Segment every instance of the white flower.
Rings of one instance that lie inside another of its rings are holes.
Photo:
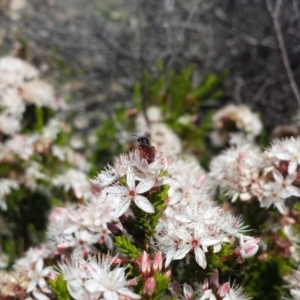
[[[179,246],[173,257],[174,260],[184,258],[192,249],[195,254],[195,259],[199,266],[205,269],[207,264],[205,253],[207,251],[207,247],[218,244],[222,241],[217,238],[214,238],[207,235],[206,231],[204,230],[204,226],[197,224],[192,232],[192,237],[189,232],[188,235],[184,240]]]
[[[7,56],[0,59],[0,65],[1,83],[2,81],[10,85],[14,84],[17,85],[21,82],[30,80],[38,77],[38,70],[28,63],[18,58],[14,57]]]
[[[210,177],[215,180],[217,185],[220,186],[222,192],[231,197],[233,203],[239,196],[242,201],[248,201],[253,197],[257,197],[261,195],[260,178],[259,176],[265,165],[264,160],[258,148],[254,147],[249,144],[245,144],[245,145],[229,148],[218,156],[213,159],[210,165]]]
[[[84,271],[86,267],[86,263],[83,258],[79,256],[79,257],[72,256],[70,261],[63,263],[58,263],[59,268],[61,272],[63,275],[65,281],[67,281],[67,287],[70,294],[75,300],[89,299],[89,294],[86,290],[84,286],[84,282],[86,277],[86,275]]]
[[[299,137],[295,138],[294,137],[290,137],[290,138],[279,140],[274,140],[271,147],[270,148],[266,150],[266,154],[271,158],[276,158],[280,161],[285,161],[289,162],[288,167],[288,173],[290,174],[295,173],[300,163],[300,139]]]
[[[75,195],[78,199],[85,198],[83,199],[88,199],[92,198],[92,186],[86,174],[83,172],[74,168],[69,170],[64,174],[58,175],[57,177],[53,179],[53,184],[57,186],[64,186],[65,191],[72,189]]]
[[[223,300],[249,300],[252,299],[245,294],[244,295],[243,288],[241,287],[235,287],[234,285],[229,289],[228,293],[224,296]]]
[[[296,178],[296,174],[288,174],[285,179],[282,174],[278,170],[274,169],[273,172],[273,177],[276,181],[267,183],[262,186],[262,193],[263,197],[259,199],[262,207],[269,207],[273,204],[279,211],[280,213],[284,214],[286,213],[285,200],[287,198],[294,196],[300,197],[300,189],[293,185],[293,183]]]
[[[112,166],[108,165],[107,165],[105,170],[101,171],[96,177],[90,181],[95,185],[97,185],[101,188],[107,187],[108,186],[115,182],[120,176],[118,173]]]
[[[258,250],[259,246],[258,245],[260,241],[260,239],[258,238],[251,238],[246,241],[247,242],[244,241],[245,237],[241,233],[240,238],[240,247],[237,247],[237,249],[235,251],[236,254],[239,255],[238,262],[242,263],[245,259],[255,255]]]
[[[37,188],[38,182],[40,180],[44,180],[48,178],[47,175],[42,172],[44,170],[42,166],[38,163],[34,161],[30,161],[30,163],[26,169],[25,172],[25,184],[29,189],[34,190]]]
[[[72,256],[70,262],[59,264],[59,267],[67,283],[68,290],[70,294],[75,300],[90,299],[95,299],[116,300],[128,297],[131,299],[141,299],[141,297],[133,292],[129,289],[124,268],[118,267],[112,268],[113,258],[109,256],[102,256],[98,255],[98,260],[94,257],[90,257],[88,261],[86,261],[81,257]]]
[[[293,183],[294,182],[296,178],[296,174],[295,173],[287,175],[285,179],[283,176],[278,170],[274,169],[273,172],[273,176],[275,180],[279,187],[279,196],[282,198],[287,198],[291,196],[295,196],[300,197],[300,189],[294,186]]]
[[[133,170],[133,168],[129,166],[127,170],[126,176],[126,180],[127,186],[119,185],[111,186],[106,188],[105,191],[109,194],[113,195],[120,200],[116,209],[115,213],[115,217],[119,217],[126,212],[132,201],[142,210],[148,213],[154,213],[155,211],[153,206],[148,199],[140,194],[144,193],[148,191],[155,185],[156,181],[155,179],[151,178],[145,181],[140,181],[136,187],[135,176]]]
[[[35,80],[30,82],[26,82],[23,87],[23,95],[24,101],[28,103],[32,103],[40,107],[42,106],[47,107],[54,109],[57,109],[59,105],[58,106],[59,102],[57,98],[56,98],[54,94],[54,90],[52,86],[45,82],[40,80]]]
[[[212,119],[212,125],[214,130],[212,131],[211,136],[212,143],[216,146],[221,146],[228,142],[230,135],[230,133],[234,132],[235,137],[231,138],[231,142],[234,144],[240,145],[246,140],[251,142],[261,132],[262,128],[262,123],[260,119],[257,114],[253,113],[247,106],[243,105],[236,106],[231,104],[221,109],[215,113]],[[236,130],[239,130],[239,136],[236,135]],[[245,139],[241,137],[241,134],[244,135]]]
[[[118,300],[120,296],[126,296],[132,299],[141,299],[141,297],[133,292],[127,288],[127,283],[126,279],[125,268],[117,267],[111,270],[110,271],[111,265],[110,263],[102,263],[99,268],[95,263],[91,262],[90,264],[93,270],[93,275],[92,279],[87,281],[85,285],[87,290],[92,294],[99,293],[103,294],[101,299],[110,300]],[[110,259],[102,257],[102,261]]]
[[[47,277],[49,273],[52,268],[50,266],[45,268],[43,268],[44,263],[42,258],[39,258],[34,267],[28,271],[28,277],[30,280],[29,285],[28,283],[27,291],[28,293],[34,290],[36,286],[38,286],[42,289],[47,286],[47,284],[44,277]]]

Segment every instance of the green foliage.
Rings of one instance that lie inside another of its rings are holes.
[[[65,282],[62,274],[61,274],[58,276],[53,280],[49,281],[50,286],[52,291],[56,297],[57,300],[71,300],[71,298],[69,295],[67,287],[67,283]]]
[[[287,264],[286,259],[281,257],[272,257],[262,261],[258,261],[253,259],[247,265],[249,266],[244,269],[242,273],[243,277],[243,285],[247,293],[253,297],[253,300],[257,300],[262,299],[262,294],[264,300],[281,299],[282,295],[282,286],[284,283],[282,279],[283,276],[290,272],[290,268]]]
[[[163,299],[166,291],[167,290],[170,279],[166,278],[167,277],[163,274],[159,273],[155,273],[154,276],[156,284],[155,292],[154,293],[151,297],[150,299],[153,300],[159,300]]]
[[[259,145],[262,147],[266,147],[271,144],[270,143],[270,142],[268,133],[266,129],[263,129],[260,135],[259,136]]]
[[[234,251],[233,252],[232,244],[228,243],[229,244],[223,244],[221,249],[220,252],[214,253],[212,247],[210,250],[206,255],[207,262],[207,266],[206,270],[207,274],[213,274],[214,270],[217,269],[223,272],[224,273],[228,271],[232,266],[236,264],[236,257],[234,257],[234,261],[232,261],[232,255]],[[224,279],[226,280],[228,277]]]
[[[54,112],[52,109],[44,107],[39,107],[35,105],[28,105],[27,107],[26,105],[26,110],[23,116],[22,125],[22,132],[25,133],[31,133],[35,131],[39,133],[42,133],[43,128],[54,114]]]
[[[300,216],[300,202],[298,202],[294,204],[294,208],[298,213]]]
[[[164,65],[162,60],[158,60],[157,65],[157,77],[152,76],[148,70],[144,71],[142,81],[134,83],[133,92],[133,101],[136,109],[140,112],[145,112],[147,108],[152,105],[156,105],[160,107],[166,124],[176,132],[182,140],[183,144],[183,148],[199,156],[204,167],[208,166],[210,157],[205,140],[211,128],[211,118],[214,110],[211,110],[202,118],[196,122],[192,120],[193,116],[197,114],[202,107],[206,105],[212,100],[218,99],[222,94],[221,85],[224,79],[228,74],[227,70],[218,75],[210,73],[205,76],[203,80],[196,85],[193,84],[193,75],[196,68],[192,65],[178,72],[172,71],[167,74],[164,70]],[[132,148],[134,145],[124,145],[123,134],[125,132],[135,134],[134,120],[129,117],[127,109],[121,108],[116,108],[114,114],[103,121],[101,125],[97,130],[96,134],[98,143],[92,153],[90,161],[93,166],[90,175],[94,174],[107,163],[112,161],[114,157],[119,153]]]
[[[155,229],[161,217],[166,206],[167,193],[169,189],[169,185],[164,185],[160,187],[159,191],[156,192],[151,195],[150,200],[155,210],[155,214],[147,214],[148,218],[147,222],[143,223],[145,224],[144,230],[145,228],[145,235],[147,239],[149,239],[154,235],[155,231]]]
[[[208,166],[210,157],[205,140],[211,128],[211,118],[214,110],[209,111],[199,120],[193,120],[193,117],[197,116],[200,110],[207,105],[213,100],[220,98],[223,94],[221,87],[222,82],[228,74],[227,70],[218,75],[209,73],[205,76],[203,80],[196,85],[193,84],[193,75],[196,68],[192,65],[178,72],[172,71],[166,75],[163,71],[163,62],[158,60],[157,69],[158,74],[155,78],[151,78],[149,71],[145,71],[141,82],[136,82],[134,86],[134,101],[135,105],[141,111],[145,111],[145,106],[157,105],[162,111],[166,124],[176,132],[182,140],[184,149],[196,154],[201,158],[201,162],[204,167]]]
[[[117,236],[115,242],[115,246],[121,250],[123,254],[127,255],[132,258],[137,258],[141,256],[141,251],[130,241],[124,236]]]
[[[133,226],[133,230],[131,233],[140,247],[145,250],[148,250],[149,244],[151,238],[155,233],[155,228],[161,216],[166,205],[167,191],[168,193],[169,186],[165,185],[160,187],[159,186],[159,190],[150,195],[148,198],[152,204],[155,210],[155,213],[151,214],[146,213],[135,206],[132,207],[132,210],[135,217],[132,221],[134,225]]]
[[[31,246],[36,245],[43,240],[47,222],[48,212],[51,207],[51,205],[49,197],[40,191],[33,193],[24,188],[17,190],[13,190],[7,199],[8,210],[6,211],[5,218],[6,223],[10,230],[7,234],[2,234],[5,238],[6,246],[10,249],[9,253],[11,257],[14,257],[22,255],[24,251]]]
[[[208,73],[202,81],[195,87],[193,84],[193,75],[195,67],[192,65],[178,72],[171,71],[166,77],[162,70],[162,66],[161,62],[158,62],[158,74],[156,78],[152,79],[149,72],[145,70],[142,82],[136,82],[134,86],[134,103],[141,109],[143,100],[148,106],[153,105],[158,105],[162,110],[168,121],[170,119],[174,121],[182,116],[183,112],[192,114],[198,111],[201,106],[211,100],[216,99],[222,96],[222,91],[220,88],[221,83],[228,74],[228,71],[224,71],[219,75]]]

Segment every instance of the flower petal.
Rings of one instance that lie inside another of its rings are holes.
[[[197,262],[199,266],[200,266],[204,269],[206,268],[207,264],[206,257],[204,251],[199,247],[195,247],[194,249],[196,262]]]
[[[287,192],[288,192],[290,196],[295,196],[300,197],[300,189],[295,186],[288,186],[287,188]]]
[[[118,292],[120,295],[124,295],[130,298],[131,299],[141,299],[141,296],[137,295],[139,294],[136,294],[129,289],[125,287],[121,288],[120,289],[119,287]],[[120,297],[119,298],[120,300]]]
[[[70,234],[76,232],[79,228],[79,226],[75,224],[73,225],[71,225],[66,228],[63,232],[63,234]]]
[[[287,175],[285,179],[285,182],[288,184],[290,184],[294,182],[296,178],[297,174],[296,176],[296,173],[292,173],[292,174]]]
[[[202,246],[205,246],[206,247],[218,244],[221,242],[220,238],[217,238],[210,237],[203,239],[201,242]]]
[[[148,213],[154,213],[155,211],[153,206],[150,202],[146,197],[140,195],[136,195],[134,199],[135,204],[142,210]]]
[[[294,161],[290,161],[288,167],[288,174],[291,174],[295,173],[298,166],[298,162]]]
[[[291,157],[291,155],[287,153],[279,153],[275,155],[277,158],[281,160],[290,161]]]
[[[126,198],[122,200],[118,205],[114,213],[114,218],[117,218],[125,213],[129,207],[131,202],[129,198]]]
[[[39,278],[38,282],[38,286],[41,288],[45,287],[47,285],[46,280],[42,277],[43,278]]]
[[[283,175],[277,170],[275,168],[273,171],[273,176],[276,182],[281,183],[284,181]]]
[[[167,251],[166,255],[165,268],[167,268],[170,263],[173,259],[174,255],[176,251],[175,248],[171,248],[171,249]]]
[[[285,200],[281,199],[283,201],[278,201],[275,203],[274,204],[275,206],[281,214],[286,215],[287,213],[287,209],[284,203],[284,201]]]
[[[50,300],[50,298],[46,296],[46,295],[36,291],[33,291],[33,293],[34,299],[41,300]]]
[[[35,269],[37,271],[40,273],[43,269],[44,262],[42,258],[39,258],[36,264]]]
[[[130,189],[134,189],[135,187],[135,178],[133,169],[130,165],[127,170],[126,177],[126,181],[129,188]]]
[[[93,279],[89,280],[87,280],[84,285],[85,289],[90,293],[99,293],[97,292],[101,291],[99,282]]]
[[[150,190],[155,184],[156,182],[156,180],[152,178],[151,179],[144,181],[139,182],[139,183],[136,188],[136,192],[139,194],[143,193]]]
[[[111,290],[113,291],[111,291],[107,289],[106,289],[103,294],[103,298],[101,299],[108,300],[118,300],[119,298],[119,297],[116,291]]]
[[[127,189],[125,187],[118,185],[114,185],[116,186],[110,186],[106,188],[105,189],[106,193],[115,195],[116,196],[121,196],[126,194],[127,193]]]
[[[36,286],[37,284],[37,280],[31,280],[28,285],[27,288],[26,292],[28,293],[32,291]]]
[[[191,248],[191,246],[187,244],[180,246],[176,252],[175,252],[174,256],[174,260],[178,260],[184,258],[190,250]]]
[[[88,298],[88,294],[83,287],[83,285],[82,280],[78,279],[74,279],[76,280],[69,281],[67,284],[68,292],[70,293],[71,297],[75,299],[75,300],[86,299]]]

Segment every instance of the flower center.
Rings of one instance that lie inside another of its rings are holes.
[[[133,189],[128,191],[128,195],[132,200],[136,195],[136,191]]]

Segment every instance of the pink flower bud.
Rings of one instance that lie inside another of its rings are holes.
[[[206,278],[203,282],[203,289],[204,291],[209,289],[209,280]]]
[[[167,278],[171,278],[172,274],[171,270],[167,270],[165,273],[165,277]]]
[[[153,268],[152,268],[154,272],[160,272],[162,270],[163,260],[162,252],[160,251],[158,251],[155,256],[154,259],[153,264]]]
[[[140,265],[141,272],[144,277],[148,277],[151,273],[151,261],[149,255],[145,250],[142,255],[141,262],[141,267]]]
[[[135,278],[131,279],[130,278],[127,282],[128,286],[136,286],[138,284],[138,280]]]
[[[223,298],[227,293],[229,291],[230,287],[230,283],[228,282],[225,283],[221,285],[218,291],[218,292],[220,296],[221,297]]]
[[[248,240],[241,248],[240,254],[243,259],[248,258],[254,255],[255,255],[258,250],[259,247],[258,244],[260,242],[260,238],[255,238],[251,240]]]
[[[147,298],[152,296],[156,287],[156,283],[154,277],[149,277],[144,284],[143,291],[143,297],[147,297]]]
[[[210,281],[213,285],[214,287],[218,288],[220,287],[219,280],[219,273],[217,269],[215,269],[213,274],[210,280]]]
[[[287,216],[283,216],[281,220],[282,222],[288,224],[292,224],[292,225],[296,223],[295,219],[292,218]]]
[[[184,283],[183,287],[183,291],[185,299],[190,300],[192,300],[193,292],[193,290],[191,286],[185,283]]]
[[[48,278],[51,280],[55,280],[57,276],[57,274],[53,271],[51,270],[48,275]]]
[[[258,258],[260,261],[266,260],[268,258],[268,254],[267,253],[263,253],[259,255]]]
[[[240,247],[238,247],[235,249],[235,253],[239,256],[238,258],[238,262],[240,263],[244,261],[244,259],[248,258],[254,255],[255,255],[258,250],[258,243],[260,242],[260,238],[252,238],[244,242],[243,236],[241,236],[240,241]]]

